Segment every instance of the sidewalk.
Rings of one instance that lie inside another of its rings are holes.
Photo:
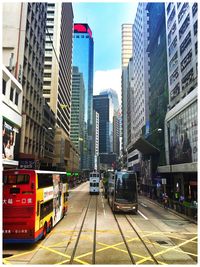
[[[168,207],[167,210],[173,213],[186,220],[188,220],[193,223],[197,224],[198,220],[197,218],[198,216],[196,218],[192,218],[182,213],[177,211],[170,207]],[[163,204],[158,201],[158,200],[150,198],[150,197],[143,195],[141,196],[147,199],[153,203],[161,207],[163,207]],[[197,211],[197,216],[198,214],[198,209]]]

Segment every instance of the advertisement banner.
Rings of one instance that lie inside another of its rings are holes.
[[[169,123],[169,131],[168,133],[169,137],[170,159],[170,163],[173,164],[189,163],[193,162],[197,162],[197,141],[198,137],[197,124],[197,102],[194,102],[193,104],[188,107],[172,119]]]
[[[2,159],[11,160],[15,160],[15,156],[17,152],[17,142],[19,130],[13,126],[11,122],[7,122],[4,118],[3,120],[2,131]]]

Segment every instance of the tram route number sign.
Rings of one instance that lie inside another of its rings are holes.
[[[166,178],[162,178],[162,183],[163,185],[166,184]]]

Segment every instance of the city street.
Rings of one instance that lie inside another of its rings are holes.
[[[70,190],[69,197],[69,209],[67,215],[51,231],[44,240],[41,240],[35,244],[9,244],[3,246],[3,263],[8,264],[112,264],[197,264],[197,225],[185,219],[158,205],[151,200],[142,196],[139,197],[139,207],[137,215],[127,214],[117,214],[114,216],[108,204],[101,191],[99,195],[89,195],[89,182],[85,182],[74,189]]]

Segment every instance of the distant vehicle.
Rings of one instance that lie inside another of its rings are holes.
[[[138,201],[137,178],[136,173],[129,171],[116,171],[116,172],[111,175],[110,175],[108,183],[108,202],[113,212],[119,211],[130,212],[135,213],[136,215],[138,208]]]
[[[68,208],[68,189],[67,176],[66,172],[57,172],[37,170],[28,170],[24,169],[16,170],[5,170],[3,173],[3,241],[6,243],[33,243],[42,238],[46,237],[47,233],[51,231],[52,227],[63,218]]]
[[[103,187],[103,193],[105,198],[107,198],[108,192],[108,185],[109,177],[113,176],[114,174],[114,170],[108,170],[104,172],[102,181]]]
[[[90,173],[89,176],[89,193],[92,194],[99,194],[99,190],[100,176],[99,172],[95,171],[94,171]]]

